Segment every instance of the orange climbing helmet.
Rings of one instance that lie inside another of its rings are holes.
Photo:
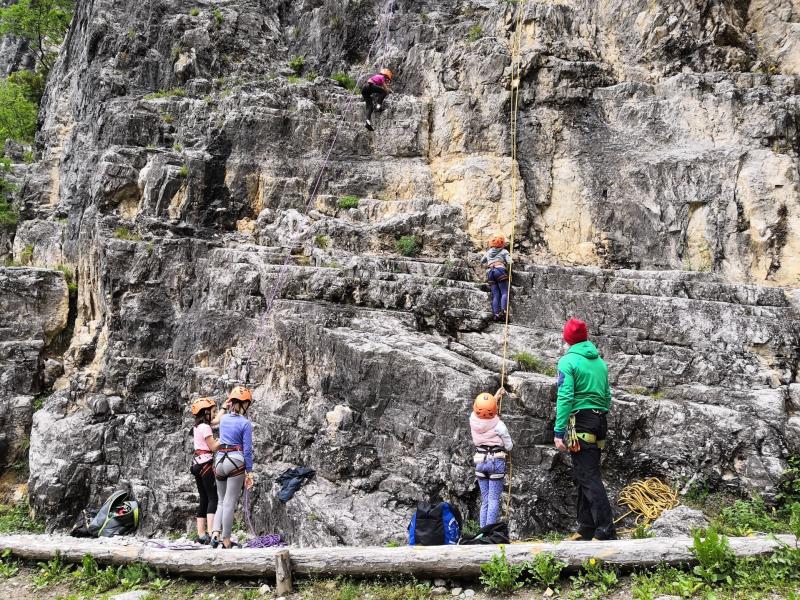
[[[475,399],[473,405],[473,409],[476,415],[481,419],[493,419],[497,414],[497,402],[493,394],[485,392],[479,394]]]
[[[205,397],[196,399],[191,405],[191,411],[194,416],[197,416],[202,410],[216,406],[216,403],[214,399],[209,397]]]
[[[228,396],[228,401],[235,400],[242,402],[248,401],[252,403],[253,399],[251,391],[249,389],[242,386],[235,386],[231,391]]]
[[[389,79],[390,81],[393,80],[393,73],[390,69],[386,68],[384,68],[380,70],[380,74],[383,75]]]
[[[489,242],[490,247],[495,248],[504,248],[506,244],[506,239],[501,233],[492,237]]]

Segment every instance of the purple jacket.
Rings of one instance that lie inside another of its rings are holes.
[[[386,87],[386,79],[384,75],[380,74],[376,74],[368,79],[368,83],[376,85],[380,87]]]

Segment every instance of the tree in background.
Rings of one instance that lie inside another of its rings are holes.
[[[38,105],[29,99],[30,89],[14,82],[9,79],[0,80],[0,144],[9,138],[24,142],[32,141],[36,130],[38,111]]]
[[[74,0],[20,0],[16,3],[0,10],[0,35],[12,35],[29,41],[38,54],[38,61],[45,71],[49,71],[54,61],[55,54],[53,50],[62,43],[70,22],[74,6]]]

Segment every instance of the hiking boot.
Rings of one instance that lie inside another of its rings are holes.
[[[365,122],[366,128],[370,131],[374,131],[374,129],[369,119],[368,118]]]

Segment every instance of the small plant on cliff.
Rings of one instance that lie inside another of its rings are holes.
[[[115,238],[127,241],[141,241],[141,236],[137,233],[126,227],[117,227],[114,232],[114,236]]]
[[[518,363],[519,368],[523,371],[534,372],[550,376],[556,376],[556,369],[552,366],[548,365],[541,359],[529,352],[521,351],[514,354],[511,358]]]
[[[524,568],[523,564],[512,565],[507,559],[504,545],[500,545],[500,554],[493,555],[490,561],[481,565],[481,573],[480,581],[488,590],[504,593],[508,593],[520,588],[523,586],[523,582],[519,579]]]
[[[224,22],[224,16],[222,12],[217,8],[218,9],[214,9],[213,13],[212,13],[215,20],[217,27],[221,27]]]
[[[182,178],[184,178],[188,177],[189,173],[189,171],[188,166],[184,165],[182,166],[181,166],[178,172],[178,176]]]
[[[402,256],[409,257],[413,257],[419,254],[422,248],[422,244],[420,240],[417,236],[403,236],[396,241],[396,249]]]
[[[200,12],[199,8],[195,7],[195,8],[190,9],[189,14],[190,16],[195,17],[199,16]]]
[[[174,88],[166,90],[159,90],[146,95],[143,99],[146,100],[152,100],[156,99],[176,97],[180,98],[186,96],[186,92],[184,88]]]
[[[297,76],[301,75],[305,66],[305,58],[302,54],[298,56],[296,56],[288,61],[288,65],[294,72]]]
[[[649,526],[640,523],[636,525],[631,535],[632,539],[645,539],[655,537],[655,533],[652,532]]]
[[[473,24],[468,31],[468,39],[471,43],[483,37],[483,31],[482,26],[478,24]]]
[[[33,244],[27,244],[23,249],[20,254],[20,263],[23,265],[30,265],[32,260],[35,248]]]
[[[328,248],[330,244],[330,239],[325,235],[320,234],[315,236],[314,241],[315,246],[324,250]]]
[[[340,71],[333,74],[330,78],[335,81],[341,86],[351,91],[356,89],[357,85],[356,80],[346,73],[342,71]]]
[[[55,269],[63,273],[68,289],[70,294],[77,292],[77,283],[75,280],[74,272],[69,266],[62,264],[57,264]]]
[[[11,204],[4,198],[0,196],[0,226],[13,226],[17,224],[18,220],[18,214]],[[0,179],[0,186],[3,182]]]
[[[359,198],[351,195],[347,195],[340,198],[338,202],[338,208],[344,209],[357,208],[359,205]]]

